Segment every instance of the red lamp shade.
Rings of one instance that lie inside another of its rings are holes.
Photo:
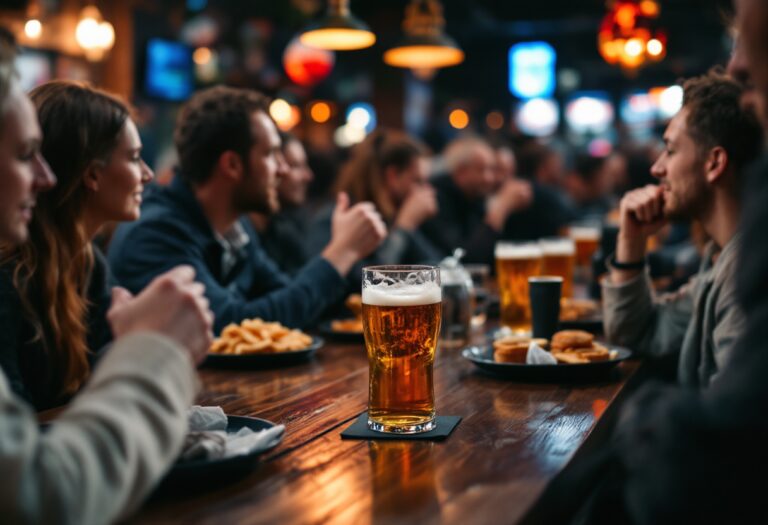
[[[283,57],[283,63],[284,69],[288,77],[296,84],[301,86],[308,87],[315,85],[327,78],[332,71],[335,61],[335,57],[334,52],[322,49],[308,47],[300,43],[297,39],[293,39],[286,48]]]

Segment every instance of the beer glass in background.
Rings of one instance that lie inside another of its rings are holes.
[[[598,250],[601,236],[601,227],[597,224],[588,223],[571,225],[568,230],[568,236],[575,241],[576,253],[576,259],[575,280],[581,284],[589,284],[592,280],[592,256]]]
[[[433,379],[433,367],[441,320],[441,299],[440,268],[431,266],[376,266],[363,268],[362,306],[364,338],[369,362],[369,384],[368,427],[376,431],[398,433],[417,433],[432,430],[435,426],[435,409]]]
[[[502,325],[508,327],[514,332],[522,333],[531,331],[531,317],[528,282],[529,277],[540,275],[542,267],[542,250],[538,243],[531,242],[527,243],[500,242],[496,244],[495,253],[497,275],[500,300],[500,313]]]
[[[601,235],[601,228],[597,225],[573,225],[569,227],[568,236],[574,241],[576,250],[576,264],[581,268],[590,268],[592,256],[598,249]]]
[[[574,271],[576,260],[576,249],[574,239],[566,238],[546,238],[539,241],[543,254],[542,274],[562,277],[563,281],[562,288],[562,297],[567,298],[573,297],[573,285]]]

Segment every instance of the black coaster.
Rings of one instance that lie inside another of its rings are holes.
[[[388,440],[418,440],[441,441],[447,438],[462,419],[460,416],[437,416],[436,419],[437,424],[435,429],[427,432],[412,434],[405,434],[387,433],[370,430],[367,426],[368,415],[364,412],[349,426],[341,433],[342,439]]]

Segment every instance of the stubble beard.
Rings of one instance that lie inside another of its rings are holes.
[[[255,191],[249,187],[250,178],[254,176],[252,173],[248,173],[242,184],[235,189],[233,197],[234,206],[238,213],[243,214],[254,212],[270,216],[276,214],[280,209],[277,189],[274,184],[271,186],[266,182],[260,185]]]
[[[238,207],[239,213],[244,213],[255,212],[269,216],[274,215],[280,207],[275,205],[271,198],[267,195],[263,195],[252,199],[242,199]]]
[[[699,188],[695,188],[696,194],[687,200],[680,199],[678,194],[673,194],[673,199],[665,199],[664,211],[664,215],[666,219],[679,222],[704,219],[711,207],[710,204],[711,200],[708,196],[705,189]]]

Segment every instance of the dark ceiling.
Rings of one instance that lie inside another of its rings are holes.
[[[440,71],[432,82],[435,108],[444,108],[457,100],[479,111],[508,108],[515,102],[508,90],[507,54],[510,45],[522,41],[544,39],[554,46],[558,54],[557,67],[574,70],[580,79],[578,90],[606,90],[617,98],[629,90],[671,84],[682,78],[702,73],[715,64],[724,64],[727,59],[729,45],[724,14],[730,6],[730,0],[660,0],[661,16],[658,22],[668,33],[668,55],[663,62],[645,68],[630,76],[603,61],[597,50],[597,30],[606,10],[606,0],[442,0],[447,31],[466,52],[466,61],[459,66]],[[298,97],[316,96],[344,101],[344,84],[368,86],[368,93],[362,93],[363,98],[379,99],[381,93],[402,93],[404,73],[382,63],[382,53],[402,36],[401,23],[408,0],[351,0],[351,11],[368,24],[377,35],[377,44],[366,50],[337,53],[333,75],[309,93],[301,92]],[[274,33],[270,46],[270,59],[278,68],[284,47],[310,20],[324,12],[325,1],[317,0],[208,0],[208,9],[216,11],[233,20],[259,18],[271,21]]]
[[[507,51],[512,44],[522,41],[540,39],[548,41],[558,51],[558,68],[573,69],[581,78],[579,89],[605,89],[618,95],[631,88],[673,83],[680,78],[701,73],[714,64],[726,62],[728,51],[724,13],[730,5],[730,0],[659,0],[661,8],[660,26],[665,28],[669,36],[668,55],[663,62],[640,70],[636,76],[630,78],[620,70],[605,63],[597,52],[597,29],[606,10],[606,0],[442,0],[447,25],[446,30],[466,52],[466,60],[462,65],[441,71],[433,81],[436,102],[460,98],[481,105],[505,108],[513,101],[507,89]],[[378,38],[376,45],[367,50],[337,53],[335,70],[328,80],[316,88],[314,95],[339,98],[338,85],[351,78],[368,77],[368,83],[377,89],[402,88],[403,73],[383,64],[381,58],[383,52],[400,39],[402,18],[408,0],[351,0],[352,12],[371,26]],[[318,0],[207,0],[207,12],[218,13],[227,26],[223,38],[236,45],[238,23],[255,18],[269,21],[274,31],[269,47],[270,60],[279,71],[283,48],[306,23],[324,10],[325,1]],[[145,28],[139,32],[163,30],[170,39],[168,19],[156,21],[155,30]],[[182,6],[185,0],[165,0],[159,4]],[[0,5],[23,4],[23,0],[0,0]],[[137,0],[139,5],[156,0]]]

